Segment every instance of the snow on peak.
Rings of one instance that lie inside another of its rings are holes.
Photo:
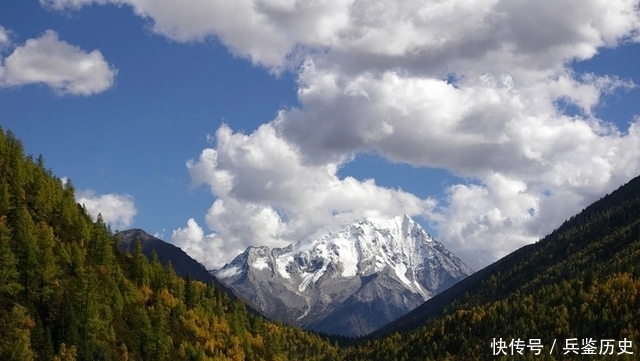
[[[354,332],[358,334],[369,330],[367,325],[380,325],[400,316],[473,272],[465,264],[436,241],[416,222],[406,215],[386,218],[369,218],[338,226],[323,227],[311,235],[284,248],[250,247],[228,264],[215,273],[217,277],[270,317],[288,321],[294,324],[317,327],[321,331],[327,327],[336,327],[330,332]],[[345,319],[342,314],[346,310],[363,321],[357,321],[358,326],[353,326],[350,320],[336,322],[335,316]],[[382,310],[379,314],[370,314],[371,307]],[[340,317],[333,312],[341,312]]]
[[[242,271],[239,267],[235,266],[226,267],[227,266],[224,267],[218,271],[214,272],[215,276],[220,278],[225,279],[233,277],[241,273]]]
[[[430,296],[421,285],[421,273],[425,268],[444,267],[448,271],[455,270],[461,262],[436,241],[416,222],[405,214],[391,218],[371,218],[350,224],[322,228],[303,240],[285,248],[249,247],[245,252],[228,265],[216,273],[219,278],[228,279],[235,277],[251,268],[257,271],[267,271],[295,283],[299,292],[303,292],[323,278],[352,278],[358,275],[367,276],[388,269],[391,274],[409,290],[422,296],[425,300]],[[245,263],[242,268],[239,263]]]

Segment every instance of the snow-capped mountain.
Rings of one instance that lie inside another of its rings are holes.
[[[367,220],[337,228],[324,228],[303,240],[286,248],[250,247],[221,269],[213,272],[218,279],[232,288],[252,306],[264,312],[268,317],[317,331],[333,334],[352,335],[366,334],[407,313],[431,297],[472,273],[471,269],[423,230],[420,225],[404,214],[390,219]]]

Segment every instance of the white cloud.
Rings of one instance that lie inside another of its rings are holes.
[[[305,163],[295,146],[276,134],[274,127],[270,124],[264,124],[250,135],[235,133],[225,124],[215,134],[217,149],[205,149],[197,160],[188,161],[187,166],[195,185],[208,185],[216,199],[206,216],[207,227],[216,231],[217,252],[204,258],[208,267],[219,267],[250,245],[285,246],[312,233],[324,225],[351,221],[368,216],[392,216],[404,213],[415,215],[427,213],[436,203],[429,199],[421,199],[409,193],[378,186],[373,180],[359,181],[350,177],[340,179],[337,175],[337,164],[327,163],[319,166]]]
[[[572,79],[570,73],[543,79],[531,84],[515,84],[518,80],[506,75],[499,77],[489,74],[454,84],[439,79],[405,76],[392,71],[377,75],[368,73],[353,77],[317,67],[310,63],[300,74],[299,99],[302,107],[281,111],[273,124],[279,133],[299,146],[308,161],[317,164],[340,161],[344,155],[372,149],[391,160],[421,166],[446,168],[464,176],[478,177],[491,172],[503,172],[520,177],[538,176],[555,164],[580,162],[580,169],[594,169],[602,164],[594,157],[595,143],[609,162],[622,157],[623,149],[608,148],[619,142],[633,146],[637,140],[634,136],[622,136],[614,127],[591,116],[592,108],[599,103],[602,94],[616,87],[631,87],[631,83],[608,77],[587,76],[580,80]],[[583,108],[585,116],[568,116],[560,113],[555,103],[559,99],[564,99]],[[636,166],[632,163],[619,165],[620,170]]]
[[[107,63],[99,50],[88,52],[60,40],[57,33],[48,29],[43,35],[38,38],[27,40],[25,44],[14,49],[12,53],[4,59],[4,64],[0,69],[0,86],[17,86],[40,83],[45,84],[61,94],[88,95],[103,92],[112,86],[117,70]]]
[[[323,202],[333,181],[344,184],[337,198],[344,201],[352,219],[374,211],[402,213],[408,202],[389,208],[390,199],[379,196],[379,186],[366,197],[348,197],[359,192],[346,186],[350,179],[338,180],[332,171],[351,159],[354,153],[374,151],[392,161],[446,169],[475,182],[451,186],[437,208],[427,200],[410,212],[433,221],[442,241],[478,269],[518,247],[539,239],[581,208],[640,172],[640,140],[637,120],[625,131],[596,117],[594,110],[608,94],[636,86],[631,81],[607,75],[575,74],[567,62],[592,57],[600,46],[613,46],[638,31],[637,12],[619,2],[610,8],[603,2],[590,2],[585,8],[548,11],[543,5],[505,10],[505,2],[487,14],[469,9],[469,16],[480,16],[473,33],[453,15],[448,20],[458,25],[442,28],[442,42],[399,36],[398,30],[411,34],[414,27],[381,26],[382,35],[370,29],[369,35],[378,40],[388,35],[415,42],[416,52],[406,52],[412,46],[394,41],[377,41],[378,47],[366,45],[363,37],[307,59],[299,72],[298,108],[281,110],[277,118],[249,136],[235,134],[223,127],[217,134],[217,148],[205,151],[197,165],[209,164],[209,172],[192,172],[195,182],[209,184],[216,199],[207,216],[207,224],[240,248],[250,244],[277,244],[276,240],[301,238],[315,226],[334,221],[321,215],[332,208]],[[377,9],[365,22],[375,24],[393,20],[395,12]],[[546,35],[527,29],[543,18],[554,32]],[[279,193],[271,188],[288,179],[304,186]],[[580,115],[563,114],[562,101],[576,106]],[[600,13],[617,21],[616,27],[599,21]],[[281,158],[288,151],[293,152],[292,162]],[[364,199],[376,199],[364,207],[358,207]],[[416,12],[403,7],[403,18]],[[446,73],[455,73],[454,80],[443,80]],[[308,216],[318,223],[303,223]],[[302,211],[300,205],[309,205],[309,210]],[[381,1],[380,6],[397,6]],[[366,182],[355,181],[361,189]],[[376,14],[384,14],[384,18],[374,19]]]
[[[221,240],[214,234],[205,235],[203,230],[192,217],[187,222],[187,226],[173,231],[171,238],[171,243],[179,247],[195,259],[209,267],[216,264],[220,261],[217,255],[220,251],[220,246]]]
[[[474,179],[480,184],[453,186],[438,210],[423,216],[435,222],[441,240],[477,269],[518,247],[539,239],[572,214],[640,172],[640,137],[637,119],[625,132],[597,118],[593,111],[606,95],[618,89],[630,89],[634,83],[613,77],[589,74],[577,77],[567,69],[554,76],[535,79],[530,73],[527,83],[507,74],[498,76],[487,73],[477,78],[467,78],[454,84],[442,80],[390,71],[377,74],[367,72],[354,76],[319,67],[309,61],[300,73],[299,107],[281,111],[273,124],[279,135],[296,145],[308,163],[319,165],[334,162],[338,167],[348,154],[373,150],[390,160],[419,166],[445,168],[458,175]],[[560,99],[575,104],[583,114],[564,115],[557,103]]]
[[[127,194],[118,194],[114,193],[106,194],[98,194],[91,190],[78,192],[76,196],[76,201],[80,204],[84,205],[89,214],[95,218],[101,213],[104,222],[116,230],[122,230],[130,227],[137,213],[133,197]]]
[[[236,54],[251,59],[254,63],[277,69],[305,56],[330,55],[332,64],[357,69],[376,67],[430,70],[440,72],[457,71],[461,66],[472,67],[479,62],[481,66],[492,64],[494,69],[527,64],[527,68],[545,69],[555,67],[568,60],[590,58],[602,46],[615,46],[620,40],[637,38],[639,20],[636,0],[552,1],[521,2],[493,0],[473,1],[459,0],[445,1],[421,1],[353,0],[343,1],[265,0],[211,1],[185,0],[178,2],[165,0],[39,0],[44,6],[58,10],[78,8],[92,3],[129,5],[138,16],[151,20],[156,32],[177,41],[199,41],[211,38],[218,39]]]
[[[57,10],[74,9],[93,3],[127,5],[139,16],[150,20],[154,31],[173,40],[182,42],[201,41],[209,39],[218,39],[237,55],[251,59],[252,62],[270,67],[277,71],[286,65],[288,57],[296,57],[295,52],[305,52],[305,49],[325,46],[339,41],[339,31],[348,24],[349,1],[305,1],[295,0],[273,1],[264,0],[210,1],[190,0],[176,1],[166,0],[39,0],[43,6]]]
[[[137,15],[149,20],[157,33],[182,42],[217,39],[236,54],[276,72],[286,69],[298,71],[300,107],[281,110],[276,118],[249,135],[235,133],[225,125],[216,132],[216,149],[206,149],[188,167],[195,184],[209,185],[215,200],[206,217],[207,226],[216,231],[217,256],[207,262],[218,263],[249,244],[279,244],[302,237],[324,223],[353,219],[377,213],[421,215],[434,222],[442,241],[455,251],[464,253],[476,269],[521,245],[536,240],[579,209],[640,172],[640,119],[634,119],[626,130],[598,118],[595,110],[609,94],[636,86],[632,82],[614,75],[576,74],[570,65],[594,57],[602,47],[614,48],[640,39],[640,16],[637,0],[508,1],[504,0],[398,1],[376,0],[327,1],[278,0],[201,1],[103,0],[41,0],[48,8],[71,9],[92,3],[129,5]],[[420,167],[439,167],[470,180],[469,184],[452,185],[440,203],[376,185],[374,180],[338,179],[336,171],[359,152],[375,152],[390,160]],[[577,114],[566,114],[563,103],[579,109]]]

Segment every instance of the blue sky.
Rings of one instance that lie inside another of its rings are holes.
[[[115,229],[138,227],[175,243],[209,267],[219,267],[249,245],[282,246],[298,240],[328,224],[407,213],[421,222],[433,235],[476,270],[526,243],[535,242],[571,215],[640,172],[640,94],[638,1],[513,2],[501,1],[397,2],[264,0],[155,2],[150,0],[66,0],[10,1],[0,3],[0,126],[17,134],[30,154],[41,154],[56,175],[70,179],[89,211],[102,213]]]

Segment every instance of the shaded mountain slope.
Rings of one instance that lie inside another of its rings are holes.
[[[237,294],[230,288],[218,280],[206,269],[204,265],[195,260],[180,248],[159,238],[153,236],[141,229],[132,229],[121,231],[116,234],[119,240],[118,248],[123,252],[134,253],[136,241],[140,241],[142,249],[142,253],[148,258],[152,259],[154,252],[160,263],[165,266],[170,265],[179,277],[193,279],[215,287],[232,299],[238,298]],[[257,314],[262,314],[249,305],[247,307],[248,311]]]
[[[120,239],[119,247],[122,251],[133,253],[136,240],[140,240],[142,247],[142,252],[149,258],[154,250],[160,262],[164,264],[170,262],[177,275],[184,278],[188,275],[193,279],[206,283],[217,281],[206,269],[203,265],[192,258],[180,248],[151,235],[140,229],[132,229],[123,231],[116,234]]]

